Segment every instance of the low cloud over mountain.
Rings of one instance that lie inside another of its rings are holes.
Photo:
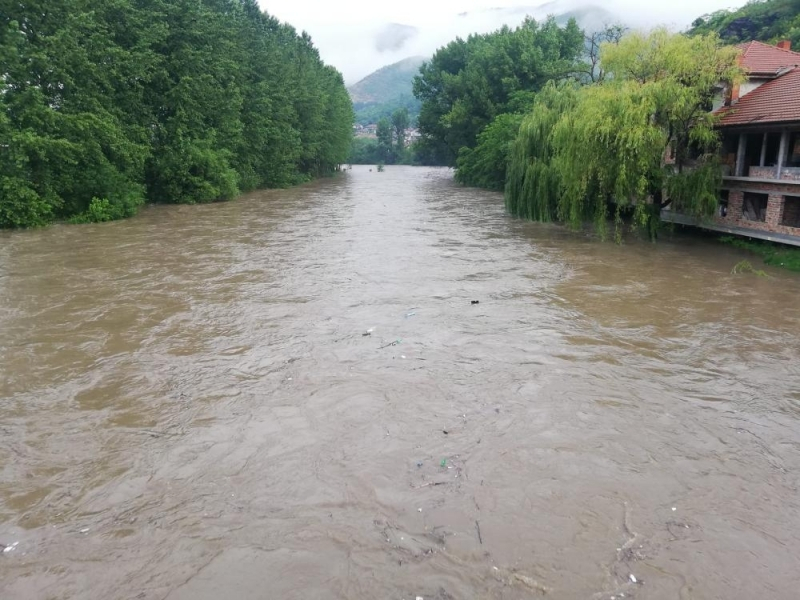
[[[375,47],[378,52],[398,52],[403,50],[407,43],[419,34],[418,28],[411,26],[394,23],[390,23],[383,28],[375,37]]]
[[[354,83],[382,66],[393,63],[412,55],[430,56],[437,49],[459,36],[464,37],[472,33],[486,33],[505,25],[516,26],[528,15],[541,20],[552,14],[563,22],[574,16],[583,27],[596,29],[606,24],[622,22],[631,27],[649,27],[661,24],[678,29],[686,27],[697,17],[710,11],[744,3],[744,0],[672,0],[668,3],[648,3],[636,0],[556,0],[540,4],[533,0],[405,0],[400,3],[376,3],[363,0],[340,0],[335,3],[321,3],[316,0],[260,0],[263,7],[278,18],[310,33],[324,60],[340,69],[348,83]]]

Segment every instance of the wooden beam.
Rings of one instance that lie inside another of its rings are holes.
[[[744,165],[746,148],[747,134],[743,133],[740,133],[739,136],[737,153],[736,158],[735,172],[735,176],[739,177],[743,176]]]
[[[760,166],[763,167],[765,166],[766,157],[766,153],[768,137],[768,133],[764,132],[762,140],[762,143],[760,159]]]

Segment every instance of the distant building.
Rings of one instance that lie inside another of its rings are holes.
[[[418,140],[421,136],[419,130],[415,128],[411,128],[406,131],[405,138],[405,145],[410,146],[414,142]]]
[[[377,137],[377,125],[375,124],[363,125],[359,124],[355,124],[353,127],[355,137],[359,138],[376,139]]]
[[[666,209],[662,214],[667,221],[698,225],[708,229],[800,246],[800,53],[791,51],[790,42],[781,42],[776,47],[755,41],[739,46],[742,51],[740,60],[747,73],[747,81],[727,92],[727,98],[716,103],[715,111],[720,117],[725,175],[717,213],[710,222],[699,222]]]

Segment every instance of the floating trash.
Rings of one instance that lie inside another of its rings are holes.
[[[18,541],[17,541],[8,546],[6,546],[2,549],[3,553],[7,553],[13,551],[19,543]]]

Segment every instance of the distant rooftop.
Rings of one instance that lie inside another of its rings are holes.
[[[745,68],[751,76],[761,75],[767,77],[776,77],[780,71],[790,68],[800,66],[800,53],[790,50],[788,42],[784,42],[785,47],[775,46],[756,41],[752,41],[737,46],[742,52],[740,65]]]

